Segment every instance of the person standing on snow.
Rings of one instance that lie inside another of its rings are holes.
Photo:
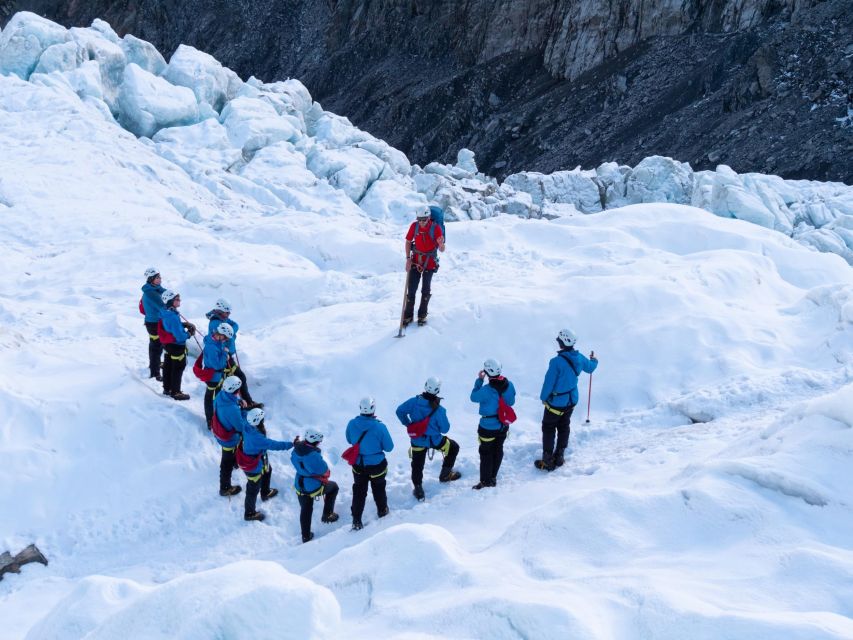
[[[330,470],[320,451],[319,446],[323,439],[323,434],[310,428],[305,433],[304,440],[294,441],[294,448],[291,455],[291,461],[296,471],[294,486],[300,506],[300,522],[303,544],[315,538],[311,528],[314,500],[323,495],[324,505],[321,519],[322,523],[334,523],[340,518],[334,511],[334,505],[339,489],[336,483],[329,480]]]
[[[249,392],[245,375],[238,364],[236,348],[236,339],[239,326],[235,321],[230,318],[232,308],[230,303],[223,298],[219,298],[215,303],[213,309],[206,314],[209,321],[208,333],[216,332],[217,327],[224,323],[228,324],[233,329],[233,335],[228,341],[229,363],[225,373],[229,375],[235,375],[242,380],[241,396],[247,403],[249,408],[263,408],[263,403],[254,402]]]
[[[592,373],[597,367],[598,361],[591,352],[589,359],[574,349],[577,337],[570,329],[564,329],[559,332],[557,339],[559,350],[556,356],[550,360],[540,395],[544,408],[542,423],[542,432],[543,452],[542,459],[535,461],[535,466],[540,469],[550,471],[564,464],[564,451],[568,445],[570,433],[570,418],[579,398],[578,387],[578,378],[581,372]]]
[[[154,378],[158,381],[162,381],[161,370],[163,347],[160,341],[157,328],[160,317],[160,311],[165,307],[161,296],[166,290],[161,284],[161,276],[156,268],[150,267],[145,272],[146,283],[142,287],[142,297],[140,301],[141,309],[144,315],[144,322],[149,338],[148,346],[150,378]]]
[[[241,435],[247,427],[244,409],[245,405],[237,394],[242,382],[235,376],[228,376],[222,383],[222,389],[213,402],[214,408],[211,425],[212,433],[222,448],[220,467],[220,483],[219,495],[225,497],[235,495],[241,491],[241,487],[231,485],[231,479],[236,459],[236,449],[241,440]]]
[[[445,252],[445,241],[441,226],[430,218],[430,208],[424,204],[416,213],[416,221],[412,223],[407,233],[405,242],[406,270],[408,274],[407,301],[403,316],[403,326],[407,326],[413,320],[415,300],[419,284],[422,279],[421,301],[418,310],[418,325],[424,325],[427,320],[429,301],[431,297],[431,280],[438,268],[437,251]]]
[[[397,408],[396,414],[401,423],[407,427],[411,441],[410,453],[412,474],[413,494],[420,502],[426,498],[422,485],[424,467],[428,450],[439,450],[445,458],[439,475],[439,482],[450,482],[460,478],[461,474],[453,468],[460,446],[445,435],[449,431],[450,425],[445,408],[440,406],[441,399],[438,395],[442,381],[435,377],[430,377],[425,384],[423,393],[407,400]]]
[[[346,440],[352,445],[359,443],[359,456],[352,468],[353,476],[353,493],[351,511],[353,521],[352,530],[359,530],[363,528],[362,519],[369,484],[376,504],[379,519],[389,514],[386,492],[386,475],[388,466],[385,453],[393,450],[393,442],[386,426],[375,415],[375,400],[371,397],[364,397],[359,404],[360,415],[350,421],[346,429]]]
[[[214,399],[222,384],[225,377],[224,372],[228,365],[228,357],[229,353],[227,345],[229,340],[233,338],[233,329],[227,323],[220,323],[215,330],[204,337],[203,358],[203,367],[216,371],[206,385],[206,390],[204,398],[204,408],[207,425],[210,430],[214,409]]]
[[[516,393],[514,386],[509,380],[501,375],[501,364],[491,357],[484,362],[484,368],[479,373],[470,396],[471,401],[479,404],[479,416],[478,434],[480,463],[480,482],[472,487],[477,490],[487,487],[495,487],[498,473],[503,459],[503,446],[509,430],[509,424],[503,424],[499,418],[499,406],[501,397],[508,406],[514,405]],[[484,385],[484,379],[488,376],[488,383]]]
[[[292,442],[274,440],[267,437],[264,422],[265,412],[259,408],[254,408],[249,411],[246,417],[247,427],[242,434],[242,440],[237,453],[237,461],[247,477],[247,481],[244,510],[244,521],[263,521],[266,515],[256,510],[256,499],[260,492],[262,501],[267,501],[278,494],[278,489],[270,488],[271,476],[271,467],[268,460],[267,450],[290,450],[298,443],[298,438]]]
[[[195,332],[195,326],[188,322],[182,322],[178,309],[181,303],[180,295],[170,290],[166,290],[161,296],[165,307],[161,310],[158,328],[158,335],[167,355],[165,359],[163,373],[163,394],[171,397],[176,400],[188,400],[191,396],[181,391],[182,377],[186,364],[187,349],[186,342]]]

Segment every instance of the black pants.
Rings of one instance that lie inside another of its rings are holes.
[[[496,480],[503,458],[503,446],[508,433],[508,429],[492,430],[488,430],[478,427],[480,464],[480,482],[484,484],[493,484]]]
[[[568,445],[570,433],[570,419],[576,405],[572,405],[563,409],[557,409],[565,412],[562,416],[558,416],[545,408],[542,421],[542,434],[543,452],[546,456],[553,455],[555,448],[555,432],[556,434],[556,450],[561,453],[565,450]]]
[[[214,383],[208,382],[207,385],[204,398],[204,408],[205,416],[208,428],[210,429],[214,411],[214,403],[216,394],[220,391],[224,377],[221,377],[218,383]]]
[[[426,318],[428,311],[428,304],[431,297],[431,281],[435,271],[427,270],[421,272],[413,265],[408,273],[408,284],[406,308],[404,314],[404,318],[412,318],[414,313],[415,300],[419,284],[422,279],[423,283],[421,294],[421,300],[418,311],[418,318]]]
[[[413,446],[411,455],[412,481],[414,485],[421,485],[423,480],[423,471],[427,455],[428,449],[441,450],[449,444],[449,448],[443,462],[440,474],[440,478],[444,477],[452,471],[459,449],[459,444],[445,436],[438,446],[434,446],[417,450]]]
[[[158,336],[158,323],[154,322],[144,322],[149,338],[148,352],[149,354],[149,364],[150,374],[152,377],[160,375],[160,371],[162,358],[163,348]]]
[[[298,500],[301,508],[300,513],[300,523],[303,539],[307,538],[311,532],[311,526],[313,511],[314,498],[307,494],[299,493]],[[322,516],[326,519],[334,510],[334,505],[339,489],[338,485],[333,481],[328,481],[324,487],[323,495],[324,504]]]
[[[220,491],[225,491],[231,487],[231,480],[236,454],[235,449],[230,449],[222,448],[220,467]]]
[[[163,386],[164,392],[173,393],[181,393],[182,377],[186,364],[187,350],[185,345],[173,344],[162,345],[166,352],[163,371]]]
[[[242,399],[251,404],[253,401],[248,389],[247,380],[245,375],[241,368],[238,366],[232,375],[236,376],[240,379],[242,383],[239,391]]]
[[[354,519],[360,520],[364,511],[369,484],[379,514],[387,508],[386,482],[387,466],[387,459],[375,465],[354,465],[352,469],[353,475],[353,494],[351,512]]]
[[[259,491],[263,497],[269,493],[271,480],[271,467],[266,463],[265,469],[257,480],[252,480],[247,478],[246,492],[244,506],[244,515],[252,515],[256,510],[256,503]],[[221,477],[224,472],[222,465],[220,468]],[[223,462],[225,458],[225,453],[223,449]],[[230,470],[229,472],[229,483],[230,481]]]

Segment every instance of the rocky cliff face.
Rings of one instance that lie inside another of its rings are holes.
[[[853,181],[853,14],[847,0],[411,0],[141,0],[107,1],[0,0],[0,17],[25,8],[67,25],[88,24],[95,16],[108,20],[120,33],[131,32],[170,52],[182,41],[209,52],[244,76],[253,74],[265,80],[299,76],[324,107],[340,113],[408,153],[414,161],[451,160],[462,145],[474,149],[481,169],[500,175],[522,169],[547,171],[609,160],[634,163],[651,154],[671,155],[702,170],[725,162],[737,170],[774,172],[789,177]]]

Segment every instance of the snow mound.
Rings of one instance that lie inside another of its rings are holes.
[[[195,96],[190,89],[175,86],[132,63],[124,69],[124,78],[118,99],[121,115],[119,120],[123,126],[136,135],[151,138],[158,130],[169,127],[196,124],[199,119],[199,111]]]
[[[15,74],[26,81],[36,67],[43,52],[53,45],[64,43],[69,39],[67,31],[59,25],[41,17],[29,12],[19,12],[14,15],[0,34],[0,74]]]
[[[285,629],[290,637],[317,640],[339,637],[340,609],[333,595],[327,590],[301,577],[292,574],[274,562],[245,561],[206,571],[185,575],[155,587],[143,587],[129,580],[112,579],[98,576],[85,579],[46,616],[27,636],[28,640],[70,640],[83,637],[95,639],[133,638],[203,640],[211,638],[280,637]]]
[[[172,56],[166,69],[163,73],[164,79],[177,86],[187,87],[193,91],[200,105],[206,105],[218,114],[227,101],[236,96],[242,83],[236,73],[223,66],[213,57],[192,47],[181,44]]]

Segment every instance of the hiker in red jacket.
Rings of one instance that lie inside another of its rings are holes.
[[[415,300],[419,283],[423,280],[420,304],[418,310],[418,324],[423,326],[426,322],[429,302],[431,295],[431,280],[438,268],[437,251],[445,252],[444,235],[440,225],[431,219],[430,208],[424,204],[416,213],[417,220],[411,224],[405,239],[406,267],[408,274],[407,303],[403,316],[403,326],[410,324],[413,319]]]

